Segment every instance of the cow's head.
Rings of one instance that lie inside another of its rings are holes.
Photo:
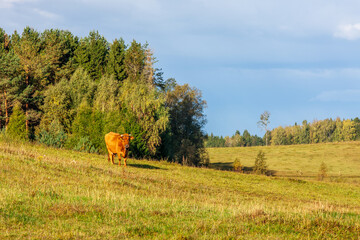
[[[135,137],[131,136],[131,134],[123,134],[120,136],[120,140],[122,143],[122,145],[126,148],[124,149],[128,149],[130,145],[130,140],[133,140],[134,138]]]

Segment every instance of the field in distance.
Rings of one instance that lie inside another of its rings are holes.
[[[165,162],[129,159],[127,169],[109,163],[104,155],[90,154],[45,147],[36,144],[16,143],[0,139],[0,239],[360,239],[360,186],[356,184],[297,180],[293,178],[268,177],[202,168],[193,168]],[[266,152],[269,160],[274,152]],[[275,152],[283,148],[268,148]],[[256,149],[250,155],[250,159],[256,155]],[[348,174],[354,174],[349,170]]]
[[[275,176],[282,176],[306,178],[312,178],[316,176],[323,161],[327,165],[329,176],[336,180],[346,179],[351,182],[360,182],[360,142],[355,142],[328,143],[320,144],[293,145],[281,146],[245,147],[223,148],[208,148],[211,163],[211,167],[216,169],[231,170],[236,157],[249,172],[254,165],[255,158],[261,149],[265,154],[269,170],[273,172]]]

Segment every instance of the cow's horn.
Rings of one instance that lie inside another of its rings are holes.
[[[130,133],[129,136],[132,136]]]
[[[123,135],[120,136],[123,137]]]

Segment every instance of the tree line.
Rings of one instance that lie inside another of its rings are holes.
[[[296,124],[292,126],[282,127],[278,127],[272,130],[269,135],[271,144],[274,145],[307,144],[315,143],[338,142],[360,140],[360,122],[359,118],[351,119],[342,119],[338,118],[334,119],[328,118],[330,119],[319,120],[315,120],[309,124],[305,119],[301,125]]]
[[[27,26],[20,35],[17,31],[10,35],[0,28],[0,129],[12,138],[35,141],[51,146],[101,153],[105,153],[104,135],[109,132],[130,133],[135,137],[130,146],[132,156],[140,158],[161,158],[176,162],[192,165],[198,165],[208,161],[204,148],[204,136],[203,127],[206,122],[204,111],[206,104],[199,90],[186,84],[180,85],[173,79],[164,80],[162,70],[155,67],[156,59],[148,44],[142,44],[134,40],[128,46],[122,38],[116,39],[110,43],[96,31],[91,31],[87,37],[79,38],[68,31],[52,29],[39,32]]]
[[[296,123],[292,126],[288,126],[284,127],[280,126],[271,130],[268,130],[262,138],[255,135],[252,137],[246,129],[242,135],[238,131],[232,136],[221,137],[212,135],[207,136],[205,143],[206,147],[236,147],[259,146],[264,146],[267,138],[271,145],[283,145],[306,144],[349,141],[360,140],[360,120],[357,116],[355,119],[342,119],[338,118],[334,119],[315,120],[309,123],[305,119],[300,126]]]
[[[211,134],[206,136],[205,145],[207,147],[244,147],[257,146],[261,146],[265,145],[265,138],[262,138],[256,135],[251,135],[249,131],[248,130],[244,130],[242,135],[238,129],[233,136],[214,136],[212,132]]]

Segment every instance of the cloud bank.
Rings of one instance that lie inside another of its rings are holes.
[[[360,39],[360,23],[355,23],[357,24],[350,24],[340,25],[334,35],[336,37],[345,39],[350,40],[355,40]]]
[[[313,99],[313,101],[328,102],[360,102],[360,89],[349,89],[347,90],[342,90],[326,91],[322,92]]]

